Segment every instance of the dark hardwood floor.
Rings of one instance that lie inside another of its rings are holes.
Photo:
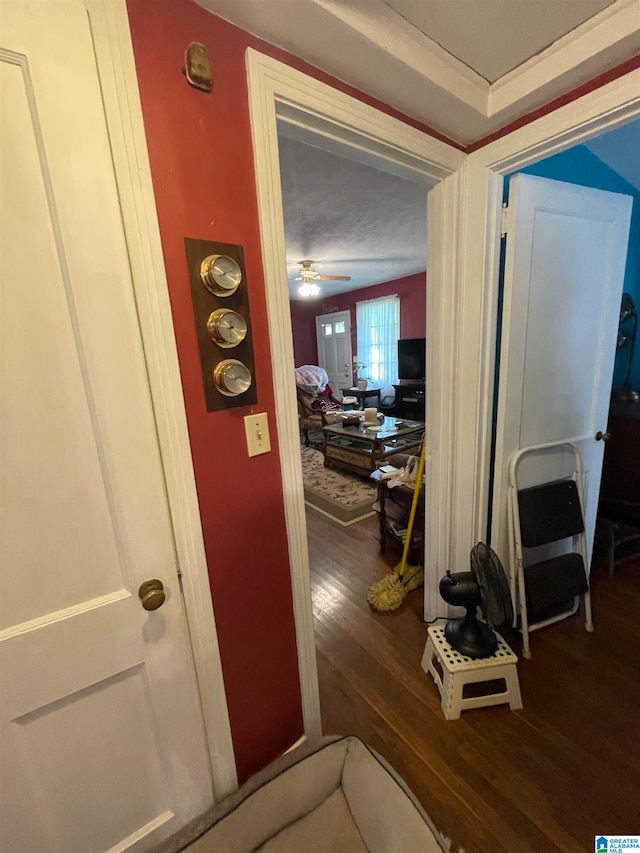
[[[592,572],[592,594],[595,634],[587,634],[580,615],[532,634],[533,659],[517,664],[525,709],[514,713],[504,706],[465,711],[459,721],[444,721],[438,690],[419,665],[426,641],[426,627],[422,621],[422,589],[410,594],[399,611],[378,615],[366,603],[366,588],[400,560],[397,551],[379,557],[375,517],[345,529],[311,509],[307,510],[318,665],[324,733],[357,735],[381,753],[407,781],[441,832],[452,840],[452,850],[524,852],[593,850],[595,834],[640,833],[640,559],[620,565],[612,582],[604,571]],[[507,638],[518,655],[521,650],[518,636]]]

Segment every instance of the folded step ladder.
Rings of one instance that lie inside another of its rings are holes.
[[[530,632],[566,618],[578,610],[580,595],[584,597],[586,631],[593,631],[589,586],[587,549],[584,522],[584,504],[582,484],[582,465],[579,449],[572,442],[556,442],[524,448],[513,455],[509,469],[509,482],[510,586],[513,601],[518,602],[520,614],[520,627],[523,638],[523,657],[531,658],[529,639]],[[518,467],[525,456],[561,447],[569,448],[574,458],[574,470],[571,476],[525,488],[518,488]],[[523,548],[531,548],[563,542],[570,539],[572,547],[571,551],[526,565],[523,558]],[[538,614],[545,611],[553,611],[551,615],[529,622],[529,614]],[[568,601],[573,601],[569,609],[558,610]],[[518,609],[514,607],[514,628]]]

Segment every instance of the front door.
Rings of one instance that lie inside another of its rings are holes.
[[[0,168],[2,277],[0,281],[1,389],[0,473],[2,494],[0,588],[0,849],[8,851],[60,851],[147,850],[213,802],[208,759],[184,613],[150,395],[88,15],[80,0],[2,2]],[[144,609],[138,588],[153,577],[163,582],[165,600],[157,611]]]
[[[316,330],[318,353],[318,364],[326,370],[331,388],[335,394],[341,393],[346,389],[353,387],[352,363],[351,324],[350,311],[342,311],[316,316]]]
[[[604,447],[595,435],[606,432],[632,203],[630,197],[536,177],[517,175],[511,180],[507,234],[503,321],[498,406],[492,536],[492,545],[506,565],[508,552],[507,513],[508,465],[514,452],[525,447],[562,440],[574,442],[581,452],[584,472],[586,530],[590,557],[595,526]],[[520,484],[524,486],[559,478],[572,471],[572,459],[562,450],[522,464]]]

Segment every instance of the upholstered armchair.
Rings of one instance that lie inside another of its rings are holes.
[[[325,426],[336,421],[336,413],[342,410],[341,405],[333,394],[328,382],[328,376],[324,368],[314,365],[304,365],[295,369],[295,377],[300,428],[305,440],[305,446],[310,446],[309,431],[320,430]]]
[[[320,431],[325,426],[336,422],[337,418],[336,413],[341,410],[341,406],[330,390],[328,394],[321,395],[310,393],[296,386],[298,411],[301,431],[304,437],[305,446],[310,446],[309,431]]]

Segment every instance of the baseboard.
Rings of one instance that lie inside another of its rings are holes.
[[[307,735],[303,735],[287,749],[284,754],[288,754],[301,746],[305,743],[307,739]]]

